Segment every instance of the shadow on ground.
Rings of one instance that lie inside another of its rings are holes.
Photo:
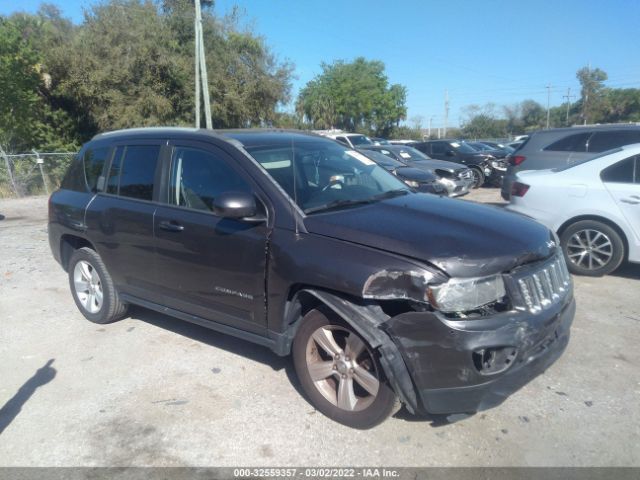
[[[615,276],[628,279],[640,280],[640,264],[625,263],[611,275]]]
[[[278,356],[266,347],[219,332],[141,307],[132,306],[129,312],[130,317],[189,338],[207,345],[227,351],[266,365],[270,367],[275,371],[285,370],[288,379],[297,392],[306,399],[297,378],[291,358]]]
[[[288,379],[297,392],[314,408],[302,389],[296,374],[291,357],[280,357],[267,348],[238,338],[211,330],[179,319],[137,306],[131,306],[130,317],[189,338],[215,348],[219,348],[269,366],[275,371],[284,370]],[[455,416],[420,414],[416,415],[410,413],[403,407],[393,417],[404,421],[429,423],[433,427],[445,426],[467,417],[469,415]]]
[[[24,383],[16,393],[0,410],[0,434],[9,426],[21,411],[23,406],[30,398],[38,388],[52,381],[58,371],[51,366],[55,359],[50,359],[44,366],[37,370],[35,374]]]

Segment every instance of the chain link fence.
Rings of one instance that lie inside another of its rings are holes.
[[[26,196],[48,194],[59,187],[61,181],[76,152],[38,152],[19,154],[6,154],[0,148],[0,198],[13,198]]]

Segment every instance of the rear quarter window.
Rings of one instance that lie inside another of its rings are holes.
[[[61,183],[61,189],[83,192],[87,192],[87,188],[84,171],[82,158],[77,154],[74,158]]]
[[[640,183],[640,156],[637,155],[618,162],[608,167],[601,172],[601,178],[604,183],[626,183],[630,184],[635,183]]]
[[[83,156],[84,170],[86,178],[86,183],[91,191],[95,191],[97,186],[98,179],[102,174],[104,166],[108,158],[110,151],[110,147],[104,147],[102,148],[88,149]]]

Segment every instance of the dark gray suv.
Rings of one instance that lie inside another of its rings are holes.
[[[640,124],[611,124],[609,125],[593,125],[544,130],[533,133],[517,150],[507,157],[508,161],[507,171],[502,184],[501,195],[506,200],[510,199],[512,184],[518,171],[548,169],[562,167],[575,162],[591,158],[602,152],[629,144],[640,143]]]
[[[283,356],[291,354],[301,386],[311,403],[330,418],[356,428],[369,428],[386,419],[401,401],[410,412],[467,413],[493,407],[552,364],[566,347],[575,310],[571,280],[555,235],[542,225],[523,216],[487,206],[417,192],[360,153],[327,138],[294,131],[256,130],[214,131],[172,128],[127,130],[99,135],[83,147],[58,190],[50,197],[48,233],[53,256],[68,273],[70,289],[78,309],[90,322],[107,323],[123,317],[131,303],[262,345]]]

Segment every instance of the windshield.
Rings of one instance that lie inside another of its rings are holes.
[[[357,145],[370,145],[374,143],[367,137],[363,135],[352,135],[348,137],[350,138],[349,139],[354,146]]]
[[[395,150],[401,158],[409,161],[432,160],[427,155],[412,147],[403,147]]]
[[[391,195],[409,193],[409,189],[404,183],[362,154],[334,142],[320,139],[311,139],[287,144],[254,146],[245,148],[253,157],[296,203],[304,212],[309,213],[339,206],[374,201]]]
[[[364,149],[358,150],[358,151],[377,163],[379,165],[386,168],[397,168],[402,167],[407,165],[385,154],[381,151]]]
[[[467,144],[465,143],[455,142],[451,142],[450,145],[459,152],[461,153],[465,153],[470,154],[477,153],[477,150],[476,150]]]

